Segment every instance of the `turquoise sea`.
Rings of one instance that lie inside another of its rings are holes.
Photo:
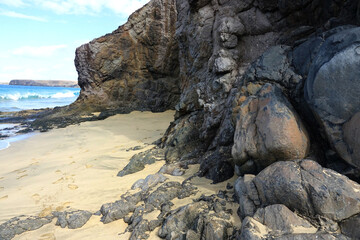
[[[68,105],[75,101],[79,95],[80,89],[78,88],[49,87],[26,86],[5,85],[0,85],[0,112],[11,112],[32,109],[51,108]],[[17,132],[22,129],[20,124],[5,124],[3,122],[0,126],[0,150],[4,149],[10,146],[11,143],[24,139],[34,134],[35,133],[23,134],[18,135]]]
[[[26,110],[30,109],[51,108],[58,106],[64,106],[69,104],[75,101],[79,95],[80,88],[47,87],[28,86],[6,85],[0,85],[0,112],[4,112]]]

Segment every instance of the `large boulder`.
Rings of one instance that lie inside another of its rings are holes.
[[[263,207],[275,204],[283,204],[289,208],[309,217],[314,218],[317,216],[322,216],[333,221],[339,222],[359,213],[360,211],[360,185],[330,169],[323,168],[316,162],[309,160],[300,160],[296,161],[277,162],[268,167],[261,172],[254,178],[250,178],[246,181],[237,181],[238,186],[235,186],[236,193],[239,200],[244,199],[253,200],[252,205],[250,207],[256,208]],[[240,216],[251,216],[254,210],[245,212],[242,211],[249,208],[249,201],[245,202],[238,201],[240,205]],[[241,206],[247,203],[247,206]],[[254,199],[259,199],[255,202]]]
[[[359,96],[360,88],[360,83],[359,79],[360,71],[360,28],[356,27],[342,27],[324,34],[325,42],[317,41],[311,39],[312,44],[317,50],[317,55],[312,57],[313,61],[309,68],[309,72],[305,87],[305,98],[307,102],[321,126],[323,126],[327,138],[332,146],[343,159],[354,166],[360,167],[360,156],[359,152],[360,146],[359,124],[360,100]],[[303,45],[312,45],[307,42]],[[299,49],[303,49],[300,45]]]
[[[265,84],[256,94],[249,97],[242,104],[239,111],[234,138],[234,145],[232,149],[232,155],[236,164],[240,166],[245,164],[249,160],[253,160],[257,168],[261,170],[276,161],[298,159],[306,157],[309,150],[309,141],[307,132],[299,117],[292,106],[283,94],[279,88],[274,85],[269,84]]]

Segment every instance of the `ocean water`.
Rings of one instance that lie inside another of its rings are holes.
[[[63,106],[68,105],[76,100],[79,95],[80,88],[47,87],[29,86],[5,85],[0,85],[0,112],[4,112],[26,110],[30,109],[51,108],[58,106]]]
[[[31,109],[52,108],[58,106],[63,106],[68,105],[75,101],[79,95],[80,89],[78,88],[49,87],[26,86],[5,85],[0,85],[0,112],[11,112]],[[10,146],[11,143],[21,140],[34,135],[33,133],[18,135],[17,131],[21,130],[21,124],[0,124],[0,150],[4,149]]]

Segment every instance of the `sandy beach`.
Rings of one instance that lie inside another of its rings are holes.
[[[157,172],[164,165],[165,161],[158,161],[154,164],[148,166],[142,171],[122,177],[116,177],[117,173],[125,166],[133,155],[155,146],[151,144],[162,136],[173,118],[174,111],[169,111],[162,113],[137,112],[121,115],[117,115],[101,121],[87,122],[61,129],[55,129],[45,133],[40,133],[28,139],[13,143],[9,148],[0,151],[0,224],[14,217],[22,215],[31,216],[48,216],[54,211],[63,211],[69,209],[77,209],[97,212],[102,204],[118,200],[122,194],[129,190],[135,181]],[[127,224],[120,220],[107,224],[100,223],[100,216],[94,216],[82,228],[74,230],[55,226],[55,221],[37,230],[18,235],[13,239],[128,239],[129,233],[118,236],[125,231]],[[197,195],[204,194],[214,194],[219,189],[224,189],[228,181],[233,183],[234,179],[215,185],[210,185],[210,180],[193,178],[193,183],[200,189]],[[199,165],[192,165],[184,175],[178,177],[167,175],[169,180],[181,182],[198,171]],[[175,207],[189,203],[191,199],[174,200]],[[150,239],[157,239],[154,233]],[[137,146],[142,150],[132,150]]]

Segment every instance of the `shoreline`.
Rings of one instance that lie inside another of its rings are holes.
[[[133,112],[129,114],[117,115],[108,118],[102,121],[85,122],[78,125],[72,125],[65,128],[53,129],[47,132],[37,134],[30,138],[23,139],[15,142],[8,148],[1,150],[0,161],[0,199],[2,207],[9,203],[8,212],[15,201],[19,203],[16,209],[20,206],[22,200],[27,199],[27,204],[31,204],[33,209],[41,210],[37,214],[44,210],[34,206],[33,194],[39,194],[50,195],[34,182],[32,184],[39,190],[30,195],[22,198],[11,196],[11,191],[7,192],[8,186],[15,186],[18,182],[22,188],[26,187],[26,183],[21,180],[31,177],[35,179],[42,179],[42,174],[47,174],[49,179],[52,179],[50,187],[56,186],[57,184],[69,181],[68,186],[62,186],[71,190],[76,189],[72,174],[64,172],[72,171],[77,172],[73,167],[86,169],[91,172],[97,165],[102,170],[108,171],[110,168],[113,171],[111,179],[117,179],[116,173],[126,165],[129,158],[136,153],[146,150],[151,147],[153,147],[152,143],[160,138],[166,129],[173,116],[173,111],[158,114],[146,112]],[[15,214],[7,214],[5,218],[2,211],[0,214],[0,222],[22,214],[20,211]],[[53,173],[39,171],[41,164],[46,165],[46,171],[50,168],[54,169]],[[129,151],[130,148],[141,146],[141,150],[133,151]],[[149,121],[153,123],[142,127],[143,121]],[[151,129],[159,124],[162,126],[152,131]],[[82,176],[84,183],[85,185],[86,176]],[[11,162],[10,167],[8,163],[9,159]],[[124,126],[127,122],[130,126]],[[56,206],[56,200],[52,205]],[[59,174],[59,170],[64,174]],[[50,193],[53,190],[48,189]],[[29,208],[24,206],[24,209]],[[50,201],[47,200],[42,203]]]
[[[98,214],[101,205],[119,200],[125,194],[134,194],[139,190],[133,189],[133,184],[149,175],[157,174],[164,165],[166,160],[159,158],[154,164],[146,165],[143,170],[121,177],[117,176],[118,171],[123,169],[134,155],[154,148],[153,143],[162,137],[174,115],[174,111],[167,111],[162,113],[142,112],[135,111],[128,114],[118,114],[104,120],[85,122],[63,128],[54,129],[14,143],[8,148],[1,151],[0,158],[0,201],[3,211],[0,211],[0,226],[11,219],[22,215],[40,217],[48,217],[57,212],[79,210],[90,211],[92,215],[88,222],[80,228],[74,230],[55,226],[55,219],[39,229],[16,235],[13,239],[78,239],[116,239],[120,238],[129,239],[131,232],[126,232],[128,225],[122,219],[106,224],[102,223]],[[201,198],[202,194],[211,195],[217,194],[220,189],[226,189],[227,184],[234,182],[236,178],[217,184],[211,184],[212,180],[196,177],[200,165],[189,165],[182,175],[177,176],[164,173],[166,178],[165,183],[177,182],[183,184],[189,181],[197,190],[195,195],[182,199],[174,199],[172,209],[191,203],[196,198]],[[150,219],[156,219],[158,211],[149,214]],[[153,230],[150,239],[160,239]],[[238,204],[232,206],[235,217]],[[237,218],[234,222],[240,222]]]

